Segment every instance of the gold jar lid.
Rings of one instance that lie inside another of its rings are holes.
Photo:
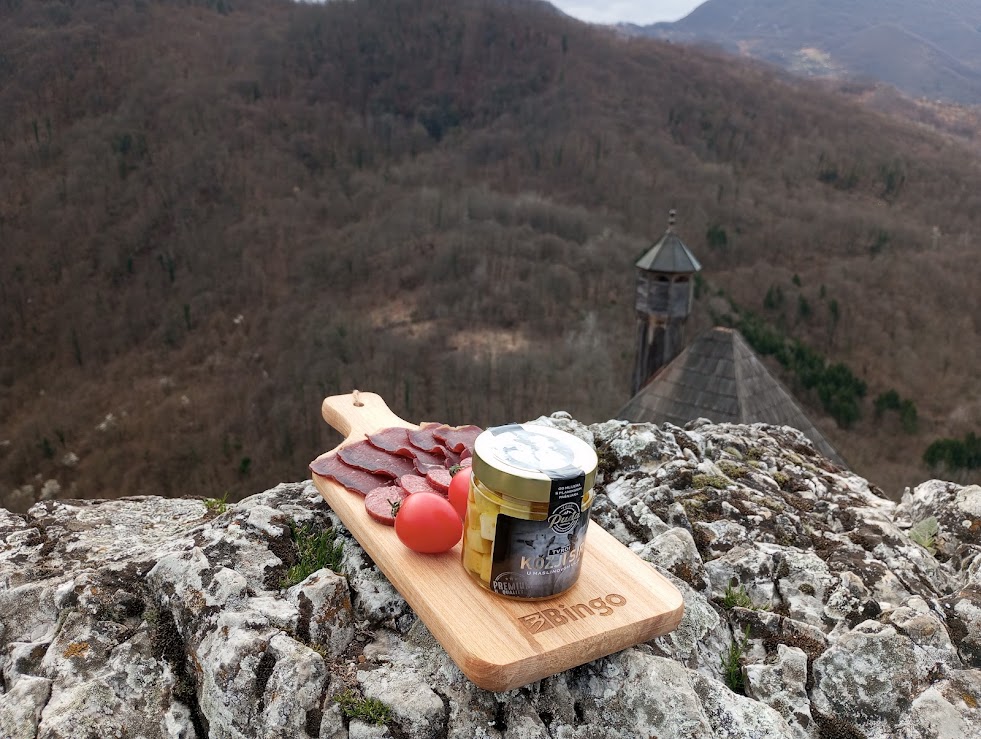
[[[531,502],[548,503],[551,497],[554,483],[568,481],[581,476],[585,477],[584,491],[590,490],[594,484],[598,460],[596,453],[588,444],[572,434],[551,427],[532,424],[511,424],[484,430],[475,441],[473,451],[473,474],[487,487],[504,495]]]

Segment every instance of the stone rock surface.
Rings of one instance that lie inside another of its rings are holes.
[[[536,421],[572,432],[595,446],[601,460],[593,519],[677,585],[687,608],[678,629],[662,637],[506,693],[490,693],[471,685],[329,509],[310,482],[284,484],[235,504],[145,497],[102,501],[41,500],[23,516],[0,510],[0,737],[217,737],[299,737],[423,739],[574,739],[656,737],[932,738],[981,736],[981,489],[931,480],[907,492],[900,504],[889,501],[864,480],[820,457],[802,434],[784,427],[692,423],[686,428],[611,421],[586,427],[562,412]],[[332,569],[296,572],[300,532],[331,532],[340,551]]]

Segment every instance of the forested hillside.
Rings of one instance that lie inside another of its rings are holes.
[[[664,229],[668,208],[678,208],[679,231],[704,265],[691,330],[755,313],[766,326],[849,368],[868,385],[859,420],[842,430],[822,408],[821,398],[785,371],[781,375],[855,470],[895,494],[931,474],[920,458],[931,440],[975,431],[981,418],[981,307],[976,283],[981,187],[978,150],[924,128],[893,120],[814,87],[787,81],[758,66],[649,40],[631,40],[560,17],[545,5],[467,0],[385,0],[317,5],[252,0],[89,2],[0,0],[0,505],[22,507],[40,495],[107,497],[144,493],[238,497],[279,481],[304,478],[308,461],[337,442],[318,414],[323,396],[356,388],[380,392],[405,419],[491,424],[564,409],[587,421],[609,418],[627,399],[633,350],[633,262]],[[890,390],[916,405],[916,425],[908,429],[888,402],[877,419],[875,399]]]

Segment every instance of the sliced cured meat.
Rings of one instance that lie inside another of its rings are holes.
[[[446,466],[452,466],[460,463],[461,455],[449,449],[443,448],[446,460]]]
[[[427,493],[433,493],[446,496],[431,485],[425,477],[417,475],[405,475],[399,479],[399,484],[408,494]]]
[[[436,469],[443,468],[442,464],[423,463],[416,460],[415,465],[415,471],[417,475],[424,477],[432,470]]]
[[[410,430],[408,436],[410,443],[415,447],[424,451],[432,453],[438,453],[442,446],[440,442],[435,438],[434,433],[437,429],[451,428],[442,424],[429,423],[425,423],[417,430]]]
[[[375,447],[393,454],[413,459],[415,470],[423,475],[429,470],[438,467],[444,467],[447,463],[447,450],[434,440],[427,442],[425,432],[419,440],[426,445],[433,445],[433,451],[428,451],[412,444],[409,437],[409,433],[416,433],[404,428],[392,427],[381,431],[368,437],[369,443]],[[434,429],[440,424],[428,424]]]
[[[389,484],[390,480],[384,476],[374,474],[351,466],[345,463],[338,457],[336,451],[323,455],[310,463],[309,468],[314,473],[333,480],[347,489],[358,494],[365,495],[375,488]]]
[[[439,446],[435,452],[427,452],[420,449],[413,448],[412,455],[421,462],[425,462],[427,464],[446,464],[446,454],[444,453],[446,450]]]
[[[396,485],[374,488],[365,496],[365,508],[369,516],[375,520],[385,525],[394,526],[396,514],[394,510],[409,495],[404,489]]]
[[[424,474],[429,468],[438,467],[444,467],[446,464],[446,459],[444,455],[436,453],[427,452],[420,449],[414,449],[414,458],[416,462],[415,467]]]
[[[453,427],[437,423],[425,423],[417,431],[395,426],[380,430],[363,441],[359,441],[317,458],[309,465],[311,472],[331,479],[349,490],[366,496],[365,506],[370,517],[393,526],[392,504],[411,494],[424,492],[446,496],[452,475],[447,468],[454,465],[470,466],[473,441],[482,430],[476,426]]]
[[[382,430],[374,434],[368,435],[368,441],[377,448],[401,456],[413,456],[413,451],[408,438],[408,429],[399,427],[390,427]]]
[[[456,427],[442,427],[434,429],[433,434],[436,439],[442,442],[450,450],[459,453],[466,449],[472,450],[474,442],[477,437],[484,430],[479,427],[471,425]]]
[[[409,458],[397,455],[378,449],[367,441],[360,441],[338,449],[338,454],[341,460],[351,466],[376,474],[393,478],[397,478],[415,471],[413,461]]]
[[[458,464],[462,467],[472,467],[472,457],[468,456],[469,457],[463,457]]]
[[[443,467],[433,469],[427,472],[426,476],[426,480],[428,484],[443,494],[447,494],[452,477],[448,469]]]

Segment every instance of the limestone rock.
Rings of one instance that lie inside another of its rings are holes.
[[[685,528],[675,527],[657,536],[639,550],[638,554],[646,560],[658,565],[699,591],[705,590],[710,584],[691,532]]]
[[[749,665],[745,668],[745,677],[749,695],[775,709],[784,719],[799,737],[817,736],[816,729],[810,710],[810,701],[806,687],[808,672],[808,657],[802,649],[777,643],[777,650],[773,660]]]
[[[914,647],[910,638],[900,635],[893,627],[867,620],[842,637],[813,663],[815,685],[812,699],[816,709],[825,716],[855,717],[853,723],[865,734],[880,732],[891,726],[895,726],[911,707],[917,685]]]
[[[286,595],[288,602],[294,606],[299,616],[296,632],[299,637],[325,648],[332,657],[340,657],[352,642],[355,633],[350,595],[347,580],[325,568],[308,576],[304,581],[288,589]]]
[[[48,702],[51,692],[51,681],[43,677],[25,676],[4,694],[0,694],[0,735],[12,739],[34,739],[37,735],[42,710]]]
[[[358,672],[358,682],[365,697],[379,700],[389,706],[396,721],[409,739],[433,739],[442,735],[445,730],[447,718],[445,707],[441,699],[417,672],[393,663],[383,669],[365,670]]]
[[[868,482],[824,460],[797,431],[784,427],[693,422],[684,428],[611,421],[587,426],[559,412],[535,421],[567,430],[594,445],[601,461],[592,518],[674,583],[685,600],[685,615],[675,632],[509,692],[494,695],[470,684],[309,483],[284,484],[235,504],[206,506],[202,500],[141,497],[106,501],[42,501],[21,516],[0,509],[0,737],[290,737],[452,739],[634,739],[638,737],[981,737],[981,488],[931,480],[918,486],[898,504],[887,500]],[[342,547],[339,566],[296,574],[298,532],[331,530]],[[933,517],[937,536],[917,534],[916,523]]]
[[[970,586],[941,600],[948,632],[952,639],[964,664],[981,670],[981,588]]]
[[[920,485],[905,495],[896,513],[912,526],[930,517],[936,518],[939,530],[935,545],[952,554],[960,542],[976,546],[981,540],[981,485],[964,486],[932,479]]]

